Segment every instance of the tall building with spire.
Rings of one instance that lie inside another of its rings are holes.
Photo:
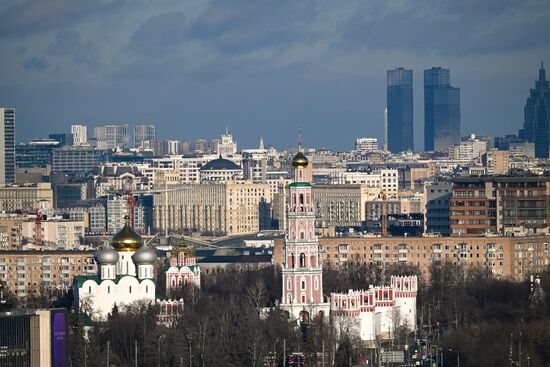
[[[289,185],[290,202],[287,211],[288,228],[284,244],[284,253],[285,259],[282,270],[282,277],[283,287],[281,307],[288,312],[293,318],[302,320],[307,322],[310,318],[321,312],[328,314],[330,304],[324,302],[323,293],[322,269],[318,251],[319,244],[315,231],[315,213],[312,198],[312,191],[311,184],[307,180],[306,169],[308,165],[308,159],[299,151],[291,162],[294,169],[294,182]]]
[[[546,79],[545,71],[543,63],[541,62],[538,81],[535,82],[535,88],[530,89],[530,95],[527,99],[524,111],[524,123],[523,130],[520,130],[520,136],[526,140],[535,144],[535,158],[548,158],[550,145],[550,92],[549,83]]]

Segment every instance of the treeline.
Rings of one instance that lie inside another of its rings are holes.
[[[280,298],[282,281],[280,269],[270,267],[257,271],[239,272],[232,270],[223,273],[203,275],[202,289],[189,286],[166,297],[185,300],[184,312],[174,328],[158,327],[156,306],[138,303],[116,309],[106,323],[93,323],[84,313],[72,315],[69,346],[72,367],[105,365],[107,361],[116,366],[135,366],[136,356],[138,366],[247,366],[282,365],[284,346],[286,356],[293,352],[305,353],[307,366],[320,366],[323,360],[326,366],[347,366],[358,361],[361,356],[374,357],[374,351],[364,349],[353,329],[354,325],[339,320],[331,325],[317,318],[312,319],[309,325],[299,325],[276,307]],[[511,366],[511,357],[517,366],[520,359],[523,366],[550,366],[550,272],[541,273],[541,288],[534,293],[529,282],[514,282],[496,278],[489,271],[446,263],[434,265],[425,274],[413,267],[390,267],[383,269],[375,266],[350,263],[337,269],[325,269],[323,286],[326,296],[331,292],[365,288],[370,284],[389,284],[391,275],[415,275],[419,276],[418,309],[418,328],[416,333],[407,335],[401,330],[393,330],[396,338],[391,347],[403,350],[406,343],[413,359],[413,350],[442,355],[445,367],[457,366],[457,351],[463,366]],[[70,294],[56,302],[56,306],[69,305]],[[263,307],[269,310],[262,315],[257,310]],[[43,299],[32,299],[35,304],[43,303]]]

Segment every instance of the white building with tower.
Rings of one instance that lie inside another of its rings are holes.
[[[352,327],[363,342],[371,342],[379,338],[391,338],[397,328],[404,327],[413,332],[416,327],[416,299],[418,287],[416,276],[392,276],[389,286],[370,286],[365,290],[350,290],[346,293],[331,293],[330,298],[325,299],[323,292],[322,262],[319,256],[319,245],[315,230],[315,209],[312,199],[312,187],[306,178],[307,159],[300,151],[292,160],[294,171],[294,182],[289,185],[290,202],[287,211],[287,231],[283,249],[284,259],[282,267],[282,298],[280,307],[289,313],[291,318],[307,323],[315,316],[330,316],[332,323],[343,322]]]
[[[157,258],[156,250],[146,245],[140,235],[131,228],[127,218],[125,226],[112,238],[110,244],[103,245],[95,254],[95,259],[98,265],[98,274],[91,276],[76,276],[73,285],[73,290],[76,310],[87,308],[91,311],[91,317],[95,320],[106,320],[115,305],[119,307],[140,300],[144,300],[155,304],[154,264]]]

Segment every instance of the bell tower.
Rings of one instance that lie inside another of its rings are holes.
[[[282,304],[287,305],[305,306],[323,303],[322,272],[318,250],[318,242],[315,232],[315,217],[311,185],[306,178],[306,169],[309,160],[299,151],[293,159],[292,163],[294,170],[294,182],[289,185],[290,201],[287,211],[288,226],[284,246],[284,260],[282,272],[283,285]]]

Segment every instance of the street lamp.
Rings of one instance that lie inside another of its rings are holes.
[[[458,350],[448,349],[449,352],[455,352],[457,355],[457,367],[460,367],[460,352]]]

